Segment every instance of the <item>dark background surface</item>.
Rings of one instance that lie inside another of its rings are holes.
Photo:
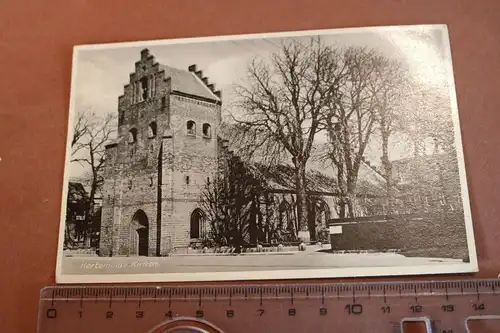
[[[33,0],[0,0],[0,259],[0,332],[35,332],[39,289],[54,282],[58,234],[70,88],[72,47],[76,44],[142,40],[345,27],[414,24],[448,24],[451,41],[468,179],[480,269],[479,273],[467,277],[492,277],[500,273],[500,216],[497,211],[500,201],[500,137],[499,132],[500,112],[500,3],[496,0],[401,0],[359,1],[304,0],[246,1],[224,0],[211,1],[195,0],[172,1]]]

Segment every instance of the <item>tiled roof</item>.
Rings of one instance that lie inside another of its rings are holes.
[[[284,162],[271,168],[266,167],[265,163],[261,163],[260,153],[265,154],[265,151],[260,151],[251,159],[254,171],[259,178],[264,179],[268,188],[279,190],[293,190],[295,187],[295,179],[291,162]],[[306,174],[309,191],[329,192],[332,193],[338,192],[336,170],[331,163],[320,161],[312,157],[307,164]],[[363,195],[380,195],[385,188],[386,182],[385,178],[366,163],[362,161],[358,173],[358,178],[356,186],[358,194]],[[233,124],[225,123],[221,123],[219,127],[219,134],[221,138],[228,140],[228,149],[239,155],[239,149],[242,145],[238,141],[241,137],[234,133],[238,133],[238,127]]]
[[[253,172],[263,179],[269,189],[273,190],[295,190],[295,177],[292,166],[285,164],[281,164],[270,168],[258,163],[253,163]],[[306,169],[307,186],[307,190],[314,192],[338,193],[339,189],[335,178],[333,169],[324,168],[320,171],[312,165]],[[368,166],[361,163],[358,176],[357,187],[357,191],[359,195],[379,195],[384,190],[385,180]]]
[[[220,101],[219,97],[216,96],[194,73],[187,71],[164,65],[159,65],[160,70],[164,70],[166,79],[167,77],[171,77],[171,82],[172,90],[196,96],[213,100]]]

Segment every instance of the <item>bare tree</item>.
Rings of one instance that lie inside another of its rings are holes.
[[[409,96],[411,96],[412,91],[410,83],[400,62],[381,57],[377,57],[373,64],[374,68],[373,76],[369,79],[369,86],[374,99],[373,107],[372,108],[377,130],[381,140],[382,155],[381,159],[382,167],[386,182],[387,211],[388,215],[392,213],[394,204],[392,163],[389,154],[389,142],[391,137],[400,129],[401,121],[401,115],[408,107]]]
[[[215,179],[207,181],[202,191],[202,207],[205,213],[209,228],[208,233],[205,237],[212,246],[233,246],[238,254],[243,246],[251,241],[252,232],[256,235],[263,230],[257,230],[258,201],[258,197],[262,190],[259,180],[252,176],[250,172],[243,162],[238,158],[234,156],[230,156],[219,161],[219,170]]]
[[[77,112],[76,118],[74,122],[72,139],[71,144],[72,152],[72,156],[76,155],[83,147],[81,143],[82,138],[88,133],[89,120],[89,116],[91,113],[91,109],[85,109],[87,110]]]
[[[84,240],[85,245],[88,246],[90,241],[88,230],[89,223],[93,217],[96,195],[103,183],[103,178],[102,174],[105,160],[105,146],[114,132],[114,126],[111,125],[115,119],[114,114],[108,114],[103,117],[99,116],[90,109],[88,109],[83,112],[77,114],[77,118],[74,127],[72,142],[72,153],[71,162],[80,164],[89,170],[88,172],[90,188],[83,227],[85,233]]]
[[[330,159],[336,169],[340,196],[340,217],[348,216],[352,218],[355,214],[356,188],[359,170],[363,157],[371,136],[375,130],[375,118],[373,108],[376,103],[371,84],[373,79],[376,75],[376,64],[383,61],[383,56],[373,50],[357,47],[349,47],[339,51],[341,55],[339,61],[342,65],[342,71],[337,73],[339,78],[336,83],[336,98],[331,99],[322,121],[323,127],[327,133],[328,141],[326,156]]]
[[[267,152],[266,156],[276,159],[284,151],[294,167],[295,179],[295,189],[297,197],[296,209],[299,228],[307,226],[306,185],[306,166],[311,154],[311,149],[316,135],[320,129],[320,118],[324,108],[333,93],[331,84],[325,84],[335,80],[332,70],[336,68],[336,63],[332,61],[331,49],[323,45],[320,39],[316,38],[304,45],[294,40],[284,43],[280,51],[274,54],[270,62],[254,60],[248,68],[248,84],[237,86],[236,91],[239,98],[237,105],[244,115],[234,118],[243,136],[252,138],[247,146],[252,153],[258,148],[264,148]]]

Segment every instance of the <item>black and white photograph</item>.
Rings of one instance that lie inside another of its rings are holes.
[[[349,277],[462,273],[478,271],[452,62],[452,50],[446,25],[419,25],[288,32],[74,46],[66,157],[56,275],[57,283],[204,281]]]

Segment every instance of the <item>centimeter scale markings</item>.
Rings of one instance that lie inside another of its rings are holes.
[[[477,280],[423,281],[374,283],[297,284],[268,285],[144,286],[61,286],[44,288],[41,292],[38,333],[51,333],[66,332],[70,327],[73,332],[91,332],[96,333],[123,330],[130,332],[164,332],[174,326],[181,327],[183,331],[188,331],[187,327],[196,327],[206,332],[247,332],[259,330],[263,332],[357,332],[363,333],[382,332],[423,332],[456,333],[464,332],[479,333],[500,332],[500,279]]]

